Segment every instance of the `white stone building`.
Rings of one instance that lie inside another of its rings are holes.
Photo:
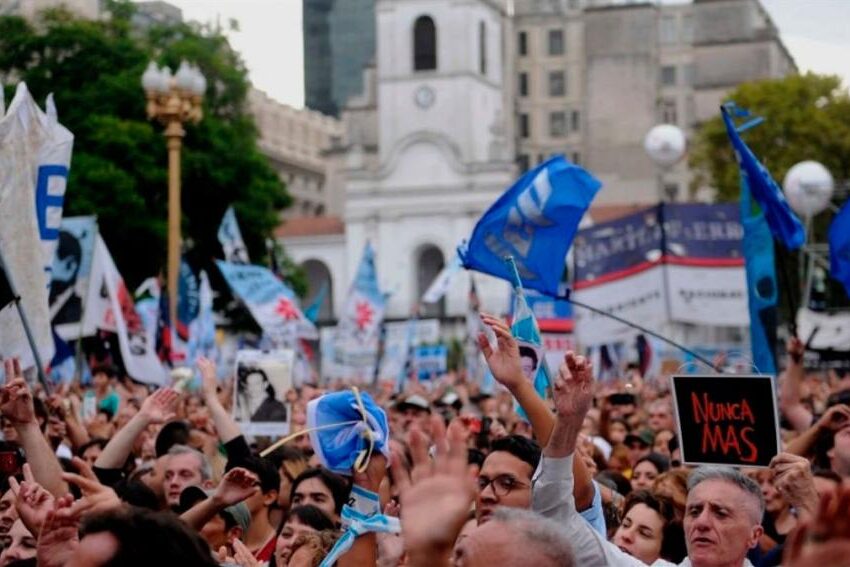
[[[376,5],[378,53],[374,74],[375,89],[368,88],[360,100],[354,100],[344,117],[350,126],[340,149],[329,154],[330,161],[338,165],[345,194],[344,213],[337,219],[294,219],[280,228],[277,235],[293,259],[307,268],[313,295],[324,280],[330,279],[334,313],[338,315],[367,240],[374,246],[381,288],[390,294],[387,310],[388,318],[406,318],[438,271],[455,256],[456,245],[469,236],[478,218],[510,184],[516,175],[513,144],[506,131],[512,111],[505,104],[503,50],[506,14],[503,4],[486,0],[378,0]],[[425,315],[462,316],[467,308],[468,276],[461,274],[444,301],[425,310]],[[508,286],[501,280],[475,275],[484,308],[503,312],[508,302]]]

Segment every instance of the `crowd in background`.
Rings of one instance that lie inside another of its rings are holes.
[[[0,502],[0,566],[161,565],[317,566],[352,529],[350,506],[356,506],[356,494],[376,494],[381,504],[370,515],[401,518],[401,533],[360,531],[349,551],[338,558],[336,565],[670,565],[850,565],[850,374],[805,371],[801,343],[792,338],[778,388],[783,450],[766,469],[694,468],[683,464],[668,382],[660,376],[642,377],[633,369],[620,380],[593,382],[593,369],[585,358],[568,353],[545,401],[523,376],[519,350],[504,322],[489,316],[482,317],[497,337],[493,344],[483,334],[478,343],[499,386],[492,395],[481,393],[479,385],[454,372],[425,384],[410,378],[399,392],[395,380],[359,385],[388,414],[390,459],[376,451],[366,465],[343,476],[324,469],[308,434],[297,437],[263,457],[258,455],[276,439],[245,437],[232,417],[233,383],[218,380],[213,362],[199,360],[200,389],[151,388],[131,381],[109,365],[93,367],[91,385],[64,384],[47,393],[24,380],[16,361],[5,360],[6,379],[0,394],[2,498]],[[328,392],[352,386],[305,384],[283,394],[293,433],[307,428],[307,403]]]

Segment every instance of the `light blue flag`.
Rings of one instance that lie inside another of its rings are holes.
[[[728,103],[721,107],[722,117],[738,163],[741,177],[746,180],[753,197],[762,209],[769,228],[775,238],[791,251],[801,247],[805,241],[805,228],[790,208],[781,190],[770,174],[740,137],[740,133],[763,121],[759,118],[752,119],[740,127],[736,127],[732,115],[739,117],[749,117],[749,111],[737,107],[732,103]]]
[[[215,335],[216,331],[213,308],[213,296],[208,276],[205,271],[201,271],[199,289],[199,308],[198,315],[190,325],[188,352],[188,364],[194,367],[197,358],[203,356],[214,361],[218,359],[218,350]]]
[[[559,287],[565,266],[565,259],[580,222],[602,184],[583,168],[567,162],[563,156],[555,156],[525,174],[496,201],[478,222],[467,245],[460,248],[459,252],[465,268],[482,272],[513,282],[513,275],[504,260],[508,255],[513,257],[523,285],[551,296],[559,296]]]
[[[313,301],[304,311],[305,316],[311,321],[315,323],[318,319],[322,305],[324,302],[328,292],[328,281],[324,280]]]
[[[750,318],[751,347],[753,363],[759,372],[775,375],[777,371],[775,355],[775,349],[777,337],[778,315],[777,311],[778,291],[774,255],[774,242],[764,215],[753,211],[751,195],[746,178],[741,176],[741,221],[744,232],[742,243],[746,269],[748,294],[748,306]]]
[[[367,379],[374,377],[378,354],[380,337],[386,300],[379,287],[375,265],[374,250],[367,242],[338,325],[335,348],[345,377]]]
[[[534,384],[535,389],[540,397],[545,399],[546,391],[550,384],[550,377],[544,354],[542,338],[538,325],[525,297],[515,262],[510,256],[505,262],[514,274],[513,282],[515,295],[511,333],[518,343],[521,363],[524,375]],[[518,407],[521,416],[526,417],[523,411]]]
[[[218,237],[223,249],[225,260],[230,263],[239,264],[250,264],[247,248],[243,240],[233,207],[231,205],[226,211],[221,222],[218,233]]]
[[[242,300],[266,335],[276,344],[290,346],[294,345],[297,339],[318,339],[318,333],[313,323],[308,320],[301,311],[295,293],[267,268],[254,265],[242,265],[219,261],[215,262],[236,296]]]
[[[850,297],[850,200],[843,205],[843,206],[830,225],[829,234],[830,272],[831,276],[843,285],[848,297]]]

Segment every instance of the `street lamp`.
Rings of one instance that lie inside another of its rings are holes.
[[[169,312],[172,325],[176,325],[178,277],[180,261],[181,237],[180,233],[181,209],[180,165],[182,140],[185,135],[184,122],[198,123],[202,117],[202,98],[206,91],[207,81],[197,67],[182,60],[176,75],[172,76],[171,68],[166,67],[160,68],[151,61],[142,76],[142,83],[147,99],[147,112],[149,119],[155,119],[165,125],[165,136],[167,141],[169,170],[167,287],[169,296]]]
[[[644,148],[647,154],[655,164],[659,196],[663,202],[665,196],[672,201],[677,197],[674,193],[666,191],[664,183],[664,174],[684,157],[686,150],[686,140],[684,132],[677,126],[669,124],[658,124],[647,133],[644,140]]]

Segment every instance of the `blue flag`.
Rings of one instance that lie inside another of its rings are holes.
[[[505,263],[514,275],[513,279],[515,296],[511,332],[512,336],[517,339],[522,369],[527,379],[532,382],[536,391],[540,397],[545,399],[547,387],[551,384],[544,353],[542,338],[536,319],[526,300],[515,262],[510,256]],[[525,413],[518,408],[519,414],[525,418]]]
[[[848,201],[834,218],[829,229],[830,270],[831,276],[843,285],[849,298],[850,296],[850,201]]]
[[[773,239],[764,216],[761,212],[753,213],[751,196],[746,178],[741,176],[741,220],[744,232],[742,243],[746,269],[748,297],[748,307],[750,318],[751,347],[753,363],[757,370],[763,373],[775,375],[777,371],[775,355],[775,349],[777,338],[778,315],[777,311],[778,289],[775,268]]]
[[[464,267],[492,275],[513,282],[513,275],[504,260],[508,255],[513,257],[523,285],[551,296],[557,296],[564,269],[564,260],[577,230],[578,225],[602,184],[584,169],[565,160],[563,156],[555,156],[525,174],[496,201],[478,222],[467,245],[459,250]]]
[[[741,177],[746,180],[753,197],[762,209],[772,235],[789,250],[798,249],[805,241],[805,228],[790,208],[781,190],[768,171],[759,161],[741,138],[739,134],[761,120],[753,120],[739,128],[735,126],[730,110],[742,117],[750,115],[746,110],[736,108],[732,102],[721,107],[722,117],[738,163]]]
[[[328,290],[328,281],[326,280],[322,282],[322,283],[312,303],[304,310],[304,314],[311,322],[315,323],[318,319],[323,302],[324,303]]]

